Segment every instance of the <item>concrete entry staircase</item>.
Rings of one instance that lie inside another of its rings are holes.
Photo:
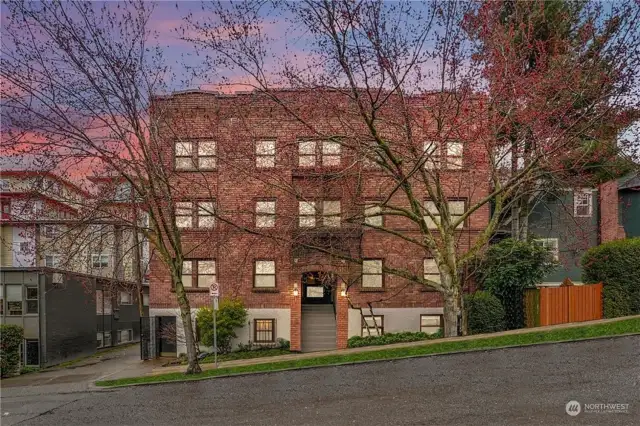
[[[302,319],[301,348],[302,352],[310,352],[328,350],[333,350],[337,348],[336,341],[336,322],[333,304],[306,304],[302,306]]]

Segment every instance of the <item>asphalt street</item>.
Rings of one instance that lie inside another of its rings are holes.
[[[58,395],[40,394],[46,410],[13,424],[28,425],[187,425],[197,424],[242,425],[533,425],[589,424],[594,425],[631,425],[640,423],[640,335],[617,338],[440,356],[209,380],[196,382],[133,387],[103,391],[84,391]],[[575,416],[568,415],[564,407],[572,399],[581,403],[581,412]],[[620,412],[612,413],[588,404],[629,404],[616,407]],[[3,396],[3,413],[7,405],[19,410],[18,402]],[[64,396],[54,404],[50,399]]]

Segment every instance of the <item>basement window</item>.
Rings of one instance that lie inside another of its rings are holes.
[[[275,341],[275,319],[255,319],[254,322],[254,343],[271,343]]]

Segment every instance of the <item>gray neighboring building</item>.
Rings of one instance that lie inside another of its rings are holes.
[[[111,280],[49,268],[4,268],[0,273],[0,323],[21,325],[24,329],[23,365],[46,367],[96,353],[97,349],[140,340],[140,319],[137,298],[130,284],[117,284]],[[144,287],[144,301],[148,304],[148,287]],[[148,316],[148,307],[144,306],[144,312]]]

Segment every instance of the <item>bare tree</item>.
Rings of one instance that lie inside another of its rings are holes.
[[[378,205],[372,215],[386,218],[382,224],[364,221],[363,226],[391,235],[436,261],[439,278],[424,278],[422,272],[404,265],[384,265],[384,271],[436,289],[444,298],[445,336],[456,336],[461,305],[461,292],[465,267],[484,247],[515,205],[537,193],[544,182],[565,172],[567,153],[577,153],[584,145],[585,135],[597,138],[603,122],[618,120],[628,110],[636,109],[638,51],[627,48],[638,44],[638,4],[629,3],[614,5],[609,13],[587,4],[579,13],[569,39],[553,41],[578,54],[558,55],[532,73],[518,72],[532,52],[525,46],[541,47],[533,31],[520,31],[530,25],[525,14],[514,14],[511,20],[502,19],[500,8],[509,2],[393,2],[322,1],[282,2],[205,3],[202,7],[209,13],[205,18],[187,17],[188,39],[207,54],[203,69],[228,70],[226,84],[240,80],[274,111],[273,115],[306,129],[309,137],[335,141],[360,164],[375,165],[380,175],[376,177]],[[304,60],[281,59],[282,42],[266,31],[273,18],[289,40],[296,40],[296,55]],[[306,241],[301,245],[359,265],[363,260],[360,256]],[[283,189],[282,181],[265,176],[264,180]],[[285,190],[300,197],[300,189],[289,186]],[[544,2],[533,2],[535,7],[544,7]],[[479,30],[483,43],[476,41]],[[584,161],[574,163],[579,170]]]

